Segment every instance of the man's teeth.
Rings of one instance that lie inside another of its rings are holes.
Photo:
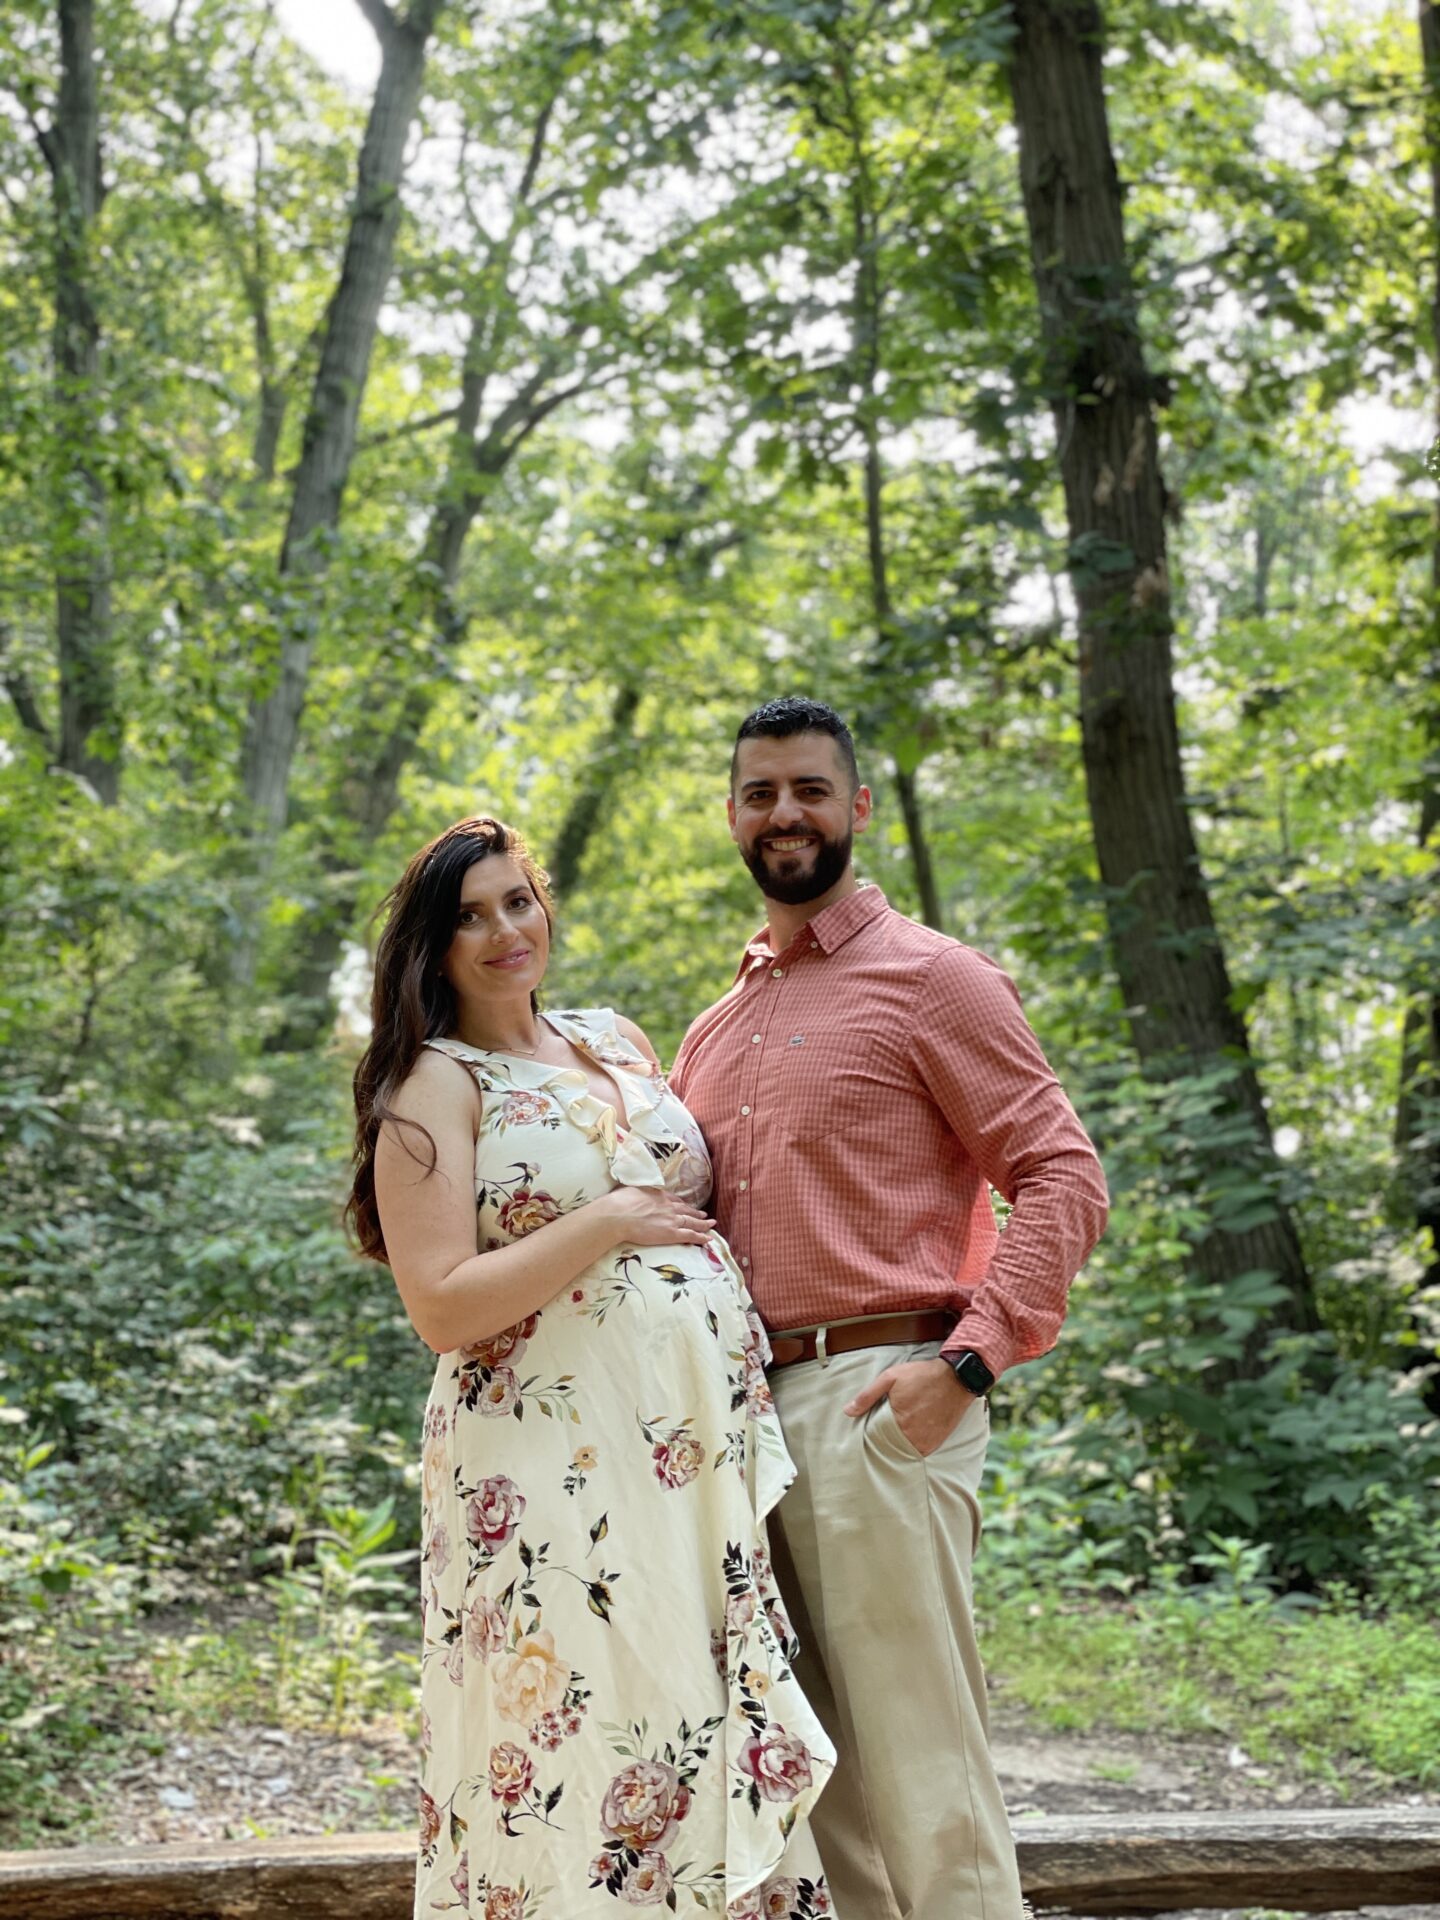
[[[810,837],[783,840],[773,839],[767,843],[772,851],[789,851],[798,850],[813,844]]]

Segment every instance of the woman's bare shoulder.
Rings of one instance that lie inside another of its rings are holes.
[[[390,1104],[394,1112],[403,1118],[423,1121],[478,1114],[480,1109],[480,1090],[473,1072],[464,1060],[433,1047],[424,1046]]]

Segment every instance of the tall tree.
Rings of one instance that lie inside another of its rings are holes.
[[[384,0],[356,0],[381,42],[381,70],[360,155],[357,192],[338,283],[328,313],[280,558],[280,573],[300,588],[281,628],[276,681],[252,708],[244,755],[245,792],[263,832],[277,833],[285,823],[289,779],[317,634],[319,597],[312,591],[326,571],[330,537],[338,526],[379,314],[393,265],[407,142],[419,105],[429,42],[444,0],[415,0],[400,14]]]
[[[1008,71],[1020,149],[1020,171],[1069,529],[1069,568],[1081,616],[1080,704],[1087,792],[1114,956],[1137,1049],[1147,1071],[1163,1077],[1188,1069],[1218,1075],[1241,1136],[1210,1152],[1213,1188],[1261,1187],[1267,1198],[1233,1217],[1231,1229],[1206,1232],[1196,1251],[1201,1274],[1222,1286],[1258,1270],[1269,1271],[1283,1289],[1282,1323],[1309,1331],[1319,1322],[1294,1220],[1281,1198],[1268,1116],[1242,1016],[1238,1014],[1193,830],[1180,749],[1173,681],[1173,630],[1166,546],[1166,494],[1159,466],[1155,406],[1163,388],[1146,367],[1137,302],[1127,259],[1120,183],[1111,142],[1104,86],[1102,16],[1094,0],[1010,0],[1014,28]],[[1262,1320],[1248,1340],[1241,1370],[1256,1370],[1267,1330]]]
[[[463,316],[464,340],[453,374],[458,402],[425,423],[449,426],[447,454],[418,550],[400,582],[403,626],[430,634],[430,659],[382,660],[369,679],[365,716],[319,832],[331,851],[321,864],[333,876],[296,939],[278,986],[285,1017],[266,1045],[281,1052],[312,1044],[331,1022],[330,981],[357,909],[358,874],[337,843],[370,843],[384,830],[440,689],[455,670],[471,624],[461,587],[467,541],[521,450],[556,411],[623,366],[634,369],[646,332],[626,298],[670,257],[675,236],[663,235],[656,249],[632,246],[629,268],[608,274],[567,236],[577,219],[602,224],[601,199],[684,157],[709,105],[690,108],[687,67],[661,58],[660,38],[638,13],[629,36],[605,43],[558,10],[521,35],[502,108],[490,94],[496,74],[460,76],[457,105],[463,129],[458,186],[468,233],[452,261],[431,267],[432,296]]]
[[[1402,1059],[1402,1086],[1397,1111],[1397,1140],[1404,1182],[1419,1225],[1430,1233],[1432,1253],[1425,1284],[1440,1287],[1440,991],[1431,979],[1407,1012]],[[1422,763],[1420,783],[1419,845],[1440,864],[1440,506],[1438,502],[1431,545],[1426,644],[1422,657]],[[1440,12],[1430,0],[1419,0],[1418,19],[1423,82],[1423,120],[1430,189],[1433,251],[1431,297],[1432,399],[1440,448]]]
[[[107,804],[118,798],[121,744],[114,675],[108,499],[103,471],[101,328],[94,273],[94,231],[104,194],[101,154],[101,111],[96,56],[94,0],[58,0],[60,71],[58,93],[49,125],[42,125],[30,102],[32,123],[51,178],[53,198],[54,397],[56,426],[54,493],[55,603],[60,702],[56,764],[87,779]]]

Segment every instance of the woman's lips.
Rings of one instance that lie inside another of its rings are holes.
[[[485,963],[487,966],[502,970],[516,970],[530,959],[530,950],[520,949],[504,956],[500,956]]]

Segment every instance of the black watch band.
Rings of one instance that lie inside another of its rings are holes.
[[[951,1366],[960,1384],[977,1397],[984,1398],[995,1385],[995,1377],[980,1355],[972,1350],[965,1350],[943,1356]]]

